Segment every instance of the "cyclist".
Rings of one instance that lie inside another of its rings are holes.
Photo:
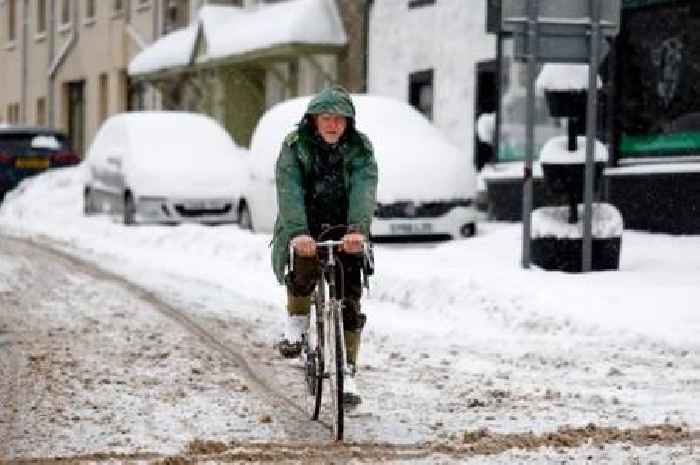
[[[292,358],[300,355],[302,333],[305,328],[311,302],[311,294],[319,277],[319,266],[316,247],[323,225],[349,225],[342,236],[343,244],[340,256],[343,273],[343,310],[347,364],[344,385],[344,402],[357,405],[361,400],[354,381],[357,370],[361,332],[367,317],[361,312],[360,299],[362,294],[361,271],[361,253],[370,228],[371,219],[375,210],[378,170],[370,140],[355,128],[355,107],[348,92],[340,86],[332,86],[323,90],[311,100],[297,128],[286,137],[276,164],[276,185],[279,210],[274,232],[272,258],[274,271],[279,282],[287,287],[287,319],[283,338],[278,345],[283,357]],[[293,272],[286,273],[289,257],[289,242],[295,250]]]

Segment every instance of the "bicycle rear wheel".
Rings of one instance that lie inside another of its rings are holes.
[[[323,298],[318,293],[314,293],[314,308],[310,313],[309,322],[304,343],[305,402],[305,409],[311,420],[317,420],[319,416],[322,394],[324,365],[323,354],[323,320],[320,316],[323,303]]]
[[[344,431],[344,400],[343,395],[344,373],[344,351],[342,325],[342,321],[340,318],[340,301],[333,299],[330,308],[328,335],[328,348],[330,371],[328,369],[330,390],[332,418],[332,436],[334,440],[342,440]]]

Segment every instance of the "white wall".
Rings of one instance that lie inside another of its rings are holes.
[[[408,0],[379,0],[374,2],[370,20],[368,93],[384,95],[408,101],[408,77],[411,72],[434,68],[434,95],[433,122],[455,144],[466,152],[471,160],[473,145],[473,117],[474,69],[475,63],[484,59],[495,58],[496,50],[495,36],[485,33],[486,0],[437,0],[436,4],[412,9],[408,8]]]

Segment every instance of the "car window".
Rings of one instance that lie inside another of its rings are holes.
[[[39,135],[31,138],[31,148],[42,148],[54,150],[61,150],[61,144],[55,136],[51,135]]]
[[[66,138],[60,135],[54,134],[20,133],[12,133],[10,134],[0,134],[0,150],[15,154],[21,154],[29,152],[33,150],[50,150],[54,151],[69,150],[69,146]]]

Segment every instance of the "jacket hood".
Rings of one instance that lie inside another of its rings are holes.
[[[355,119],[355,109],[348,91],[342,87],[336,85],[324,89],[311,100],[306,111],[306,115],[316,115],[321,113],[325,113],[341,115],[347,118]]]

